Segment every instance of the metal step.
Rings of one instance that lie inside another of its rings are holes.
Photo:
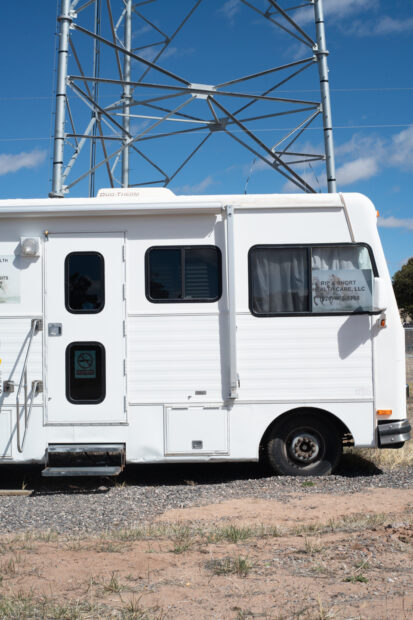
[[[42,476],[48,477],[69,476],[114,476],[119,474],[123,469],[125,465],[125,444],[49,444],[46,453],[46,459],[45,468],[42,472]]]
[[[97,467],[46,467],[41,473],[42,476],[47,477],[69,477],[92,476],[115,476],[120,474],[122,470],[122,466],[99,466]]]
[[[47,450],[48,454],[55,454],[59,453],[64,454],[77,454],[90,453],[119,454],[125,451],[125,444],[114,444],[49,444]]]

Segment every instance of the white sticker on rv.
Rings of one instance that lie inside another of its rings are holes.
[[[13,264],[16,257],[13,255],[0,255],[0,303],[11,303],[13,304],[20,303],[20,281],[19,272]]]

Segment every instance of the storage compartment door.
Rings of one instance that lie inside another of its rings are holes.
[[[228,410],[218,407],[167,407],[165,413],[165,455],[175,455],[228,454]]]

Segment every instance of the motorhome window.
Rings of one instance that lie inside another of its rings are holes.
[[[66,350],[66,396],[69,401],[74,404],[97,404],[102,402],[105,397],[105,348],[101,343],[91,342],[74,342],[69,344]]]
[[[345,246],[313,247],[311,251],[312,279],[312,311],[316,313],[372,311],[373,270],[368,250],[365,246],[347,245]]]
[[[263,247],[258,246],[251,249],[249,257],[250,263],[250,306],[253,314],[267,316],[272,314],[305,312],[309,311],[308,260],[308,253],[306,248],[289,247],[285,248]]]
[[[72,252],[66,257],[65,264],[65,302],[66,308],[69,312],[82,314],[97,313],[103,309],[105,301],[104,272],[104,258],[100,253],[88,251],[89,252]]]
[[[178,249],[151,249],[149,255],[149,295],[150,299],[159,300],[175,300],[182,299],[182,268],[181,251]]]
[[[218,300],[221,295],[221,252],[216,246],[189,246],[187,247],[159,247],[149,249],[146,256],[146,290],[147,298],[153,302],[210,302]]]
[[[303,314],[330,314],[339,313],[372,312],[372,295],[375,270],[368,248],[364,245],[346,244],[344,245],[300,246],[255,246],[249,251],[250,311],[257,316],[269,316],[294,313]]]

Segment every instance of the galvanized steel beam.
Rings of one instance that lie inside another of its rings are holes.
[[[314,55],[213,85],[199,84],[162,67],[158,62],[164,52],[202,2],[196,0],[170,36],[159,22],[155,23],[142,12],[141,7],[159,1],[103,0],[61,0],[61,9],[59,17],[60,30],[52,188],[51,196],[59,197],[83,179],[89,177],[90,196],[94,194],[94,176],[96,170],[105,165],[111,186],[132,186],[130,158],[138,156],[163,175],[158,181],[143,180],[141,184],[160,184],[167,186],[215,132],[223,132],[305,192],[316,191],[291,166],[318,161],[325,156],[329,192],[336,191],[330,98],[322,0],[305,0],[294,5],[290,0],[266,0],[267,8],[255,0],[238,0],[313,51]],[[195,134],[200,131],[206,133],[170,174],[137,146],[139,142],[170,137]],[[273,92],[318,62],[322,102],[278,96]],[[261,120],[307,112],[311,114],[300,121],[271,147],[258,137],[249,124]],[[292,152],[291,147],[320,113],[323,119],[325,154]],[[93,40],[95,57],[92,75],[83,70],[77,51],[69,36],[71,30]],[[259,94],[255,90],[238,92],[228,87],[271,75],[283,71],[283,78]],[[141,19],[146,27],[153,28],[157,41],[132,47],[133,19]],[[73,109],[69,106],[67,87],[86,105],[91,116],[79,132]],[[316,42],[294,18],[295,9],[314,9]],[[87,142],[91,147],[89,169],[65,187],[66,177],[85,159],[78,157]],[[112,53],[116,78],[101,76],[99,69],[99,47]],[[110,85],[120,88],[121,98],[104,104],[99,99],[99,86]],[[76,21],[80,12],[82,17],[93,4],[95,9],[95,28],[87,28]],[[265,101],[274,105],[287,104],[288,108],[262,114],[258,109]],[[97,28],[100,2],[106,11],[106,35]],[[141,131],[131,130],[132,117],[153,122]],[[68,72],[69,43],[78,69],[78,75]],[[66,145],[74,151],[64,169],[64,145],[67,138],[75,141]],[[178,124],[177,129],[154,133],[154,129],[165,122]],[[185,113],[180,110],[195,101],[198,110],[203,110],[202,114]],[[238,109],[224,107],[221,102],[223,98],[235,101],[241,99]],[[138,51],[161,46],[152,59],[147,58]],[[143,83],[149,71],[155,71],[163,79]],[[240,114],[253,105],[257,106],[257,114],[242,118]],[[132,79],[132,71],[143,64],[143,71],[139,77]],[[72,132],[65,134],[65,107]],[[169,102],[183,97],[184,101],[173,109]],[[231,125],[248,140],[243,140],[228,129]],[[119,180],[114,175],[119,160],[121,164],[121,176]],[[143,88],[145,97],[136,96]],[[115,141],[120,146],[111,152]],[[102,123],[111,130],[103,132]],[[181,129],[183,123],[191,128]],[[119,35],[123,24],[123,38]],[[218,109],[223,115],[221,119],[217,113]],[[164,106],[156,104],[165,100]],[[155,96],[147,96],[152,90]],[[118,16],[115,22],[115,9]]]

